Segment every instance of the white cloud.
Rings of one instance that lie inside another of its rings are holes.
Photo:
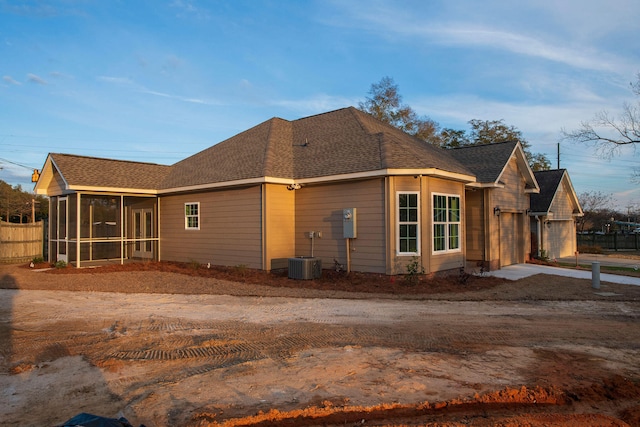
[[[290,100],[276,100],[271,102],[271,105],[282,107],[292,110],[302,115],[317,114],[342,108],[355,105],[357,104],[358,100],[341,97],[336,97],[323,94],[318,94],[309,98]]]
[[[176,100],[189,103],[205,105],[224,105],[222,102],[211,99],[205,99],[197,98],[175,95],[150,89],[128,78],[108,76],[98,76],[98,80],[111,84],[128,88],[132,91],[164,98]]]
[[[344,12],[344,16],[329,18],[328,25],[363,29],[397,44],[399,38],[407,39],[415,46],[436,45],[491,50],[538,58],[581,69],[612,72],[627,74],[637,68],[637,64],[615,54],[606,46],[597,44],[595,39],[580,36],[597,27],[602,38],[621,31],[618,23],[622,20],[629,23],[629,28],[637,28],[638,9],[625,0],[614,1],[612,5],[601,2],[580,2],[559,2],[573,5],[565,7],[557,7],[555,2],[546,2],[513,6],[513,1],[487,1],[459,1],[442,3],[426,2],[411,3],[409,7],[402,3],[383,1],[371,1],[365,9],[359,2],[333,2],[334,6]],[[616,25],[603,25],[603,16],[614,17]]]
[[[44,79],[34,74],[30,73],[28,74],[27,75],[27,81],[33,83],[42,85],[46,85],[48,84]]]
[[[19,82],[14,79],[11,76],[5,75],[4,74],[3,79],[4,81],[10,84],[15,85],[20,85],[23,84]]]
[[[98,76],[97,79],[104,82],[113,84],[124,85],[131,85],[135,83],[131,80],[132,79],[120,77],[102,76]]]
[[[174,0],[169,6],[178,9],[177,17],[182,18],[191,16],[201,20],[208,20],[210,17],[209,12],[205,9],[196,6],[194,1],[184,0]]]

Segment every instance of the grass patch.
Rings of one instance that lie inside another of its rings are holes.
[[[640,271],[636,268],[632,267],[616,266],[607,266],[601,265],[600,268],[601,271],[622,272],[637,273]],[[554,265],[565,268],[575,268],[587,270],[592,270],[592,264],[579,264],[576,267],[575,263],[565,263],[559,262]]]

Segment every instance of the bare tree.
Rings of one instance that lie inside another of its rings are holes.
[[[597,112],[592,120],[583,122],[578,129],[568,132],[562,129],[562,138],[574,142],[586,144],[595,147],[597,154],[605,158],[610,158],[618,154],[620,148],[626,146],[633,146],[634,150],[640,142],[640,100],[634,104],[625,102],[620,117],[614,117],[606,111]],[[638,73],[636,82],[630,84],[632,92],[640,97],[640,73]],[[634,167],[632,173],[632,181],[640,183],[640,167]]]
[[[579,194],[578,199],[583,211],[584,215],[583,217],[579,218],[579,223],[578,225],[581,232],[586,229],[596,228],[602,220],[602,217],[609,218],[612,210],[610,206],[612,202],[612,195],[597,191],[588,191]]]

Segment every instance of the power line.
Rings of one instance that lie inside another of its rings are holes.
[[[26,169],[32,170],[36,169],[36,168],[28,166],[15,162],[2,158],[0,158],[0,161],[18,166],[22,167]]]

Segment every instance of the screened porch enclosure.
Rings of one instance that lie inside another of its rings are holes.
[[[76,267],[96,265],[107,262],[118,262],[123,263],[128,260],[158,260],[158,226],[157,222],[158,200],[155,196],[110,195],[85,193],[75,193],[68,196],[51,197],[50,240],[51,261],[63,261]]]

